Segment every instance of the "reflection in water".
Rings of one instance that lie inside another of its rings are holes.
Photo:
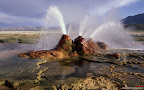
[[[105,64],[101,65],[103,64],[98,65],[97,63],[91,62],[84,60],[70,60],[72,61],[68,63],[64,61],[68,61],[66,60],[62,61],[58,62],[60,63],[56,62],[54,62],[43,65],[45,66],[49,66],[49,68],[45,73],[46,77],[49,78],[53,78],[55,80],[63,80],[67,79],[71,77],[83,78],[87,77],[87,74],[90,73],[95,73],[95,71],[103,72],[103,73],[107,70],[106,67],[110,64]],[[100,69],[101,67],[101,71]],[[73,70],[74,68],[74,72]]]
[[[11,44],[0,44],[0,61],[2,57],[3,58],[7,58],[11,57],[16,56],[21,53],[23,53],[33,50],[35,50],[36,46],[37,45],[29,44],[21,44],[17,43],[13,43]]]
[[[32,80],[36,77],[35,72],[32,71],[35,69],[35,64],[39,61],[37,60],[30,60],[26,58],[18,58],[16,54],[16,56],[5,58],[1,58],[0,61],[0,79],[7,79],[15,81],[16,80],[27,80],[25,79],[29,80],[29,79],[31,80],[32,78]]]
[[[36,45],[32,44],[21,44],[17,43],[5,44],[1,44],[0,42],[0,52],[10,50],[19,50],[23,49],[24,50],[28,49],[33,50],[35,49]]]

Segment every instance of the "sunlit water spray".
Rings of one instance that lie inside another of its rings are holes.
[[[47,9],[47,13],[45,17],[43,19],[44,25],[47,26],[51,27],[55,26],[59,26],[63,34],[66,34],[66,30],[64,22],[63,17],[59,9],[58,8],[58,7],[52,5],[52,6]]]
[[[68,27],[67,35],[70,36],[71,30],[71,26]]]
[[[83,17],[85,18],[80,22],[79,32],[79,36],[82,36],[84,31],[84,30],[88,24],[88,18],[89,20],[88,16]]]
[[[99,32],[105,30],[103,29],[107,30],[107,28],[111,27],[112,28],[116,28],[113,26],[122,27],[119,23],[116,25],[115,26],[115,22],[105,22],[107,23],[103,24],[96,29],[90,36],[92,38]],[[121,30],[122,30],[122,29],[121,28]]]
[[[115,48],[119,49],[119,48],[123,49],[121,48],[130,49],[143,49],[143,45],[142,44],[135,41],[133,39],[130,35],[130,34],[129,30],[124,29],[124,28],[123,24],[119,21],[108,21],[106,22],[97,28],[90,36],[93,40],[97,41],[101,41],[107,43],[111,48]]]
[[[93,16],[87,15],[81,20],[79,28],[79,36],[83,36],[85,38],[89,38],[89,36],[93,33],[95,29],[99,24],[100,21],[98,20],[96,16]]]

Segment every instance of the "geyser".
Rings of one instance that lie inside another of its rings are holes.
[[[59,26],[63,34],[67,34],[66,31],[65,25],[62,14],[58,8],[58,7],[51,5],[53,6],[50,6],[47,10],[46,16],[43,18],[44,24],[46,26],[52,27],[53,26]]]
[[[55,47],[56,48],[54,48],[50,50],[43,50],[34,52],[30,52],[25,54],[20,54],[19,57],[25,57],[34,58],[49,59],[61,59],[66,58],[72,56],[70,57],[75,57],[85,55],[91,55],[95,54],[95,53],[100,51],[107,50],[108,48],[108,47],[105,43],[101,42],[102,43],[98,42],[94,42],[92,39],[88,39],[88,40],[82,37],[83,36],[78,36],[74,41],[73,43],[72,39],[69,36],[65,35],[63,35],[58,43]]]
[[[119,20],[114,16],[110,16],[111,18],[108,17],[108,20],[100,18],[93,16],[87,15],[81,22],[79,27],[79,31],[79,32],[77,30],[78,28],[76,28],[73,26],[69,27],[67,32],[66,33],[66,28],[64,22],[63,17],[61,13],[57,7],[52,5],[52,6],[48,8],[46,16],[43,19],[45,27],[46,26],[58,26],[60,27],[63,34],[64,35],[72,36],[70,37],[74,40],[76,37],[74,36],[78,36],[75,34],[79,33],[79,36],[81,36],[87,39],[81,43],[86,44],[84,43],[91,40],[86,38],[91,38],[92,41],[94,42],[101,41],[107,43],[110,48],[121,49],[142,49],[139,47],[142,47],[142,44],[138,43],[132,39],[129,32],[124,27],[120,20]],[[39,50],[46,50],[54,48],[54,47],[59,41],[61,37],[61,34],[59,33],[49,33],[52,35],[43,35],[40,41],[40,44],[38,44]],[[101,43],[97,43],[97,44],[104,45],[106,44]],[[107,48],[105,47],[104,47],[102,48]]]

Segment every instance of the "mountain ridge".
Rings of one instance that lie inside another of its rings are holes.
[[[122,18],[123,23],[128,25],[137,24],[144,24],[144,13],[140,13],[142,14],[138,14],[133,16],[129,16],[123,19]]]
[[[133,27],[137,29],[141,29],[142,30],[143,29],[144,31],[144,13],[140,13],[142,14],[138,14],[133,16],[129,16],[123,19],[122,20],[123,24],[127,27]],[[36,27],[30,26],[26,26],[22,27],[6,27],[2,28],[1,26],[0,31],[34,31],[49,30],[57,30],[60,28],[58,27],[50,27],[40,26]],[[73,25],[71,26],[75,28],[73,29],[78,29],[79,26],[75,25]],[[3,24],[1,21],[0,23],[0,24],[4,26],[7,24]],[[66,28],[69,29],[69,26],[71,25],[66,25]]]

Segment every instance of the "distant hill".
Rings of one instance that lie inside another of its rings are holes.
[[[24,27],[12,27],[0,28],[0,31],[36,31],[49,30],[59,30],[59,27],[46,27],[42,26],[36,27],[26,26]]]
[[[140,14],[138,14],[133,16],[129,16],[124,19],[123,18],[123,23],[127,25],[140,24],[144,24],[144,13]]]
[[[0,28],[0,31],[37,31],[41,28],[39,27],[9,27],[5,28]]]
[[[139,31],[137,30],[144,31],[144,13],[140,14],[138,14],[133,16],[129,16],[124,19],[122,19],[123,23],[125,26],[126,27],[132,27],[134,31],[135,30]]]
[[[10,27],[0,28],[0,31],[36,31],[49,30],[60,30],[60,27],[48,27],[42,26],[36,27],[26,26],[24,27]],[[77,30],[79,28],[78,25],[66,25],[66,29],[69,29],[69,27],[73,30]]]

